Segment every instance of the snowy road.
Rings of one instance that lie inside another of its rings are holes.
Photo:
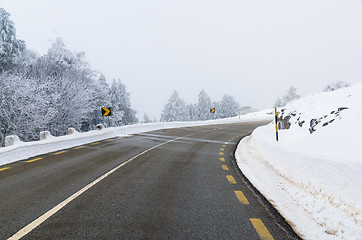
[[[6,239],[18,232],[25,239],[299,239],[279,215],[262,196],[258,195],[242,176],[233,159],[233,153],[240,138],[248,134],[261,123],[239,123],[220,125],[162,130],[140,134],[125,138],[114,138],[39,156],[2,166],[0,173],[0,239]]]

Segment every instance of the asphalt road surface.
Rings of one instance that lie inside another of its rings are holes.
[[[156,131],[124,137],[110,139],[39,156],[0,167],[0,239],[173,239],[284,239],[300,239],[277,212],[244,177],[236,165],[233,154],[239,140],[263,123],[259,122],[182,128]]]

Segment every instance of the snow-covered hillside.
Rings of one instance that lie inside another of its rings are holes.
[[[296,231],[305,239],[357,239],[362,240],[362,83],[357,85],[332,92],[325,92],[311,95],[290,103],[283,109],[278,109],[280,117],[290,116],[290,129],[279,130],[279,143],[275,139],[275,124],[270,124],[256,129],[251,136],[245,138],[240,142],[236,154],[238,164],[242,171],[253,184],[281,213]]]

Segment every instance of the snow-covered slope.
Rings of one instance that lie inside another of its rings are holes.
[[[256,129],[251,136],[245,138],[240,142],[236,154],[239,167],[246,176],[281,213],[299,234],[306,239],[357,239],[362,240],[362,83],[351,87],[332,92],[316,94],[302,98],[287,105],[283,111],[284,117],[289,114],[291,126],[287,129],[279,131],[279,142],[275,142],[275,124],[270,124]]]
[[[206,125],[220,124],[240,122],[272,120],[272,110],[263,110],[258,112],[242,115],[240,119],[238,117],[205,121],[191,122],[178,122],[156,123],[138,124],[91,131],[84,133],[79,133],[75,132],[75,134],[58,137],[53,137],[51,136],[44,140],[32,142],[21,142],[15,138],[14,144],[11,146],[0,148],[0,166],[5,164],[39,155],[89,143],[113,137],[120,137],[138,133],[152,131],[162,129],[176,128]]]

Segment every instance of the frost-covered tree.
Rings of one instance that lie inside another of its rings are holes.
[[[276,106],[274,107],[282,107],[286,105],[288,103],[301,97],[296,93],[296,88],[292,86],[288,89],[286,96],[285,94],[285,96],[281,98],[277,98],[277,99],[274,105]]]
[[[13,23],[10,19],[10,14],[0,7],[0,73],[7,70],[11,69],[15,63],[18,56],[26,49],[25,42],[16,38],[16,30]]]
[[[200,120],[206,120],[211,119],[210,109],[212,106],[213,108],[212,103],[210,98],[204,90],[201,90],[198,96],[197,113],[197,119]]]
[[[112,84],[110,88],[110,95],[113,114],[112,112],[112,121],[116,126],[127,125],[138,122],[138,120],[136,116],[136,111],[132,110],[130,104],[131,106],[130,101],[129,94],[126,90],[126,86],[118,79],[117,80],[113,80]]]
[[[228,95],[224,95],[221,101],[218,105],[219,105],[218,110],[218,117],[221,118],[226,118],[236,116],[238,113],[239,108],[239,104],[232,96]]]
[[[163,122],[182,121],[185,121],[189,119],[186,109],[186,103],[179,96],[178,92],[174,91],[170,98],[168,102],[164,107],[163,111],[162,109],[161,117],[160,121]]]
[[[338,89],[349,87],[351,86],[351,84],[346,82],[338,81],[336,82],[335,82],[327,86],[323,91],[325,92],[329,92],[334,91]]]
[[[186,121],[197,121],[198,119],[197,108],[197,104],[187,104],[186,107],[186,112],[185,116],[187,117]]]
[[[151,123],[152,121],[150,117],[149,117],[147,113],[144,113],[143,118],[143,123]]]

